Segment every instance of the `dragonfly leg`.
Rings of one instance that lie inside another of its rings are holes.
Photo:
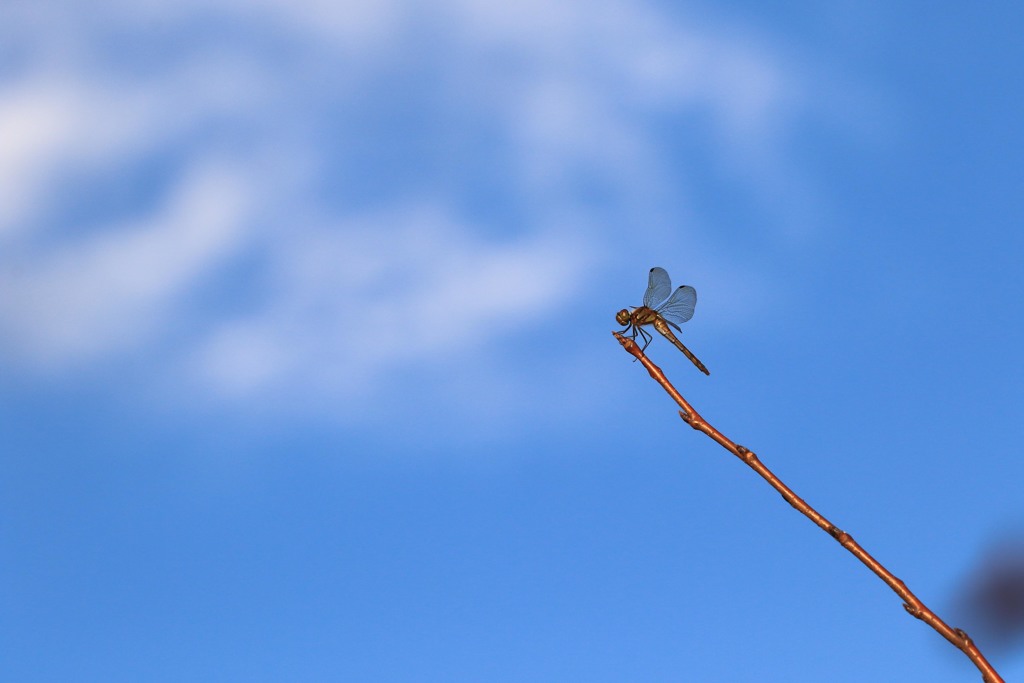
[[[654,336],[648,334],[646,331],[639,327],[634,328],[641,336],[644,340],[644,344],[641,348],[641,352],[643,352],[651,342]]]
[[[642,336],[644,334],[643,330],[638,326],[637,326],[632,323],[628,323],[620,333],[620,334],[629,335],[631,339],[635,341],[639,332]],[[634,358],[633,362],[636,362],[637,358]],[[646,349],[646,343],[644,347]]]
[[[619,334],[628,335],[631,339],[635,340],[636,339],[639,328],[631,323],[626,325],[623,329],[619,331]]]

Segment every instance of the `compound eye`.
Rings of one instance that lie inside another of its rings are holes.
[[[626,309],[621,309],[616,315],[616,321],[621,325],[628,325],[630,316]]]

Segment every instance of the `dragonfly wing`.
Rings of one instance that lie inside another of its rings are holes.
[[[684,323],[691,319],[694,313],[696,302],[696,290],[690,286],[680,286],[664,304],[658,308],[657,312],[668,322],[674,326]]]
[[[649,284],[643,299],[643,305],[652,308],[666,300],[669,296],[671,292],[671,283],[670,278],[666,270],[659,267],[655,267],[650,270],[649,279]]]

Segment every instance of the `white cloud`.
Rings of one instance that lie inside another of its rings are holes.
[[[246,115],[258,102],[262,78],[236,59],[223,59],[210,64],[194,58],[186,61],[166,78],[153,82],[128,81],[105,74],[44,73],[0,84],[0,188],[0,240],[25,231],[44,213],[48,204],[60,198],[76,173],[85,175],[108,172],[158,152],[181,140],[198,126],[222,116],[246,122],[252,117]]]
[[[541,325],[577,294],[582,272],[605,262],[668,225],[684,183],[665,148],[664,132],[711,138],[723,157],[746,144],[758,148],[757,172],[772,182],[765,152],[779,145],[779,131],[800,103],[799,80],[777,56],[713,25],[689,25],[649,4],[621,0],[496,3],[481,0],[346,2],[271,0],[167,3],[116,1],[70,14],[7,13],[8,32],[33,58],[0,85],[0,348],[41,368],[63,372],[130,349],[157,355],[171,329],[193,328],[176,351],[206,385],[228,396],[248,396],[299,384],[355,396],[374,379],[412,363],[440,363],[447,353],[483,349],[511,330]],[[122,174],[151,159],[170,159],[175,180],[130,215],[112,215],[83,235],[51,220],[73,179]],[[211,312],[195,294],[240,254],[256,252],[262,294],[247,297],[244,312]],[[481,167],[502,202],[515,207],[517,228],[510,237],[495,237],[510,218],[473,208]],[[592,183],[610,210],[631,215],[634,233],[607,229],[576,185]],[[134,63],[115,38],[133,37],[157,23],[165,44]],[[189,29],[205,24],[216,38]]]
[[[213,329],[199,356],[199,371],[224,393],[239,396],[270,390],[316,389],[349,399],[367,391],[373,379],[389,368],[436,363],[473,349],[508,332],[551,316],[551,307],[576,285],[592,258],[585,244],[562,237],[540,236],[493,244],[474,236],[471,226],[459,225],[437,209],[423,208],[359,217],[346,224],[307,229],[279,245],[274,293],[267,305],[254,315],[224,320]]]
[[[173,303],[223,262],[243,237],[246,198],[238,177],[230,169],[200,165],[189,174],[166,202],[147,219],[126,223],[94,236],[57,247],[0,272],[0,330],[15,352],[38,366],[63,366],[130,348],[156,334],[169,324]]]
[[[40,207],[45,197],[47,187],[55,184],[55,176],[69,167],[91,158],[93,163],[99,158],[120,153],[125,145],[138,144],[138,125],[145,117],[129,112],[134,106],[126,101],[123,92],[104,92],[102,88],[45,77],[13,83],[0,89],[0,185],[5,189],[0,195],[0,235],[24,229],[23,221],[31,218],[31,211]]]

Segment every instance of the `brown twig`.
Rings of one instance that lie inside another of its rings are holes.
[[[847,533],[838,528],[798,496],[758,459],[755,453],[735,443],[705,421],[668,380],[660,368],[650,361],[634,341],[617,332],[612,333],[625,349],[644,365],[650,374],[681,407],[679,413],[683,420],[696,430],[701,431],[744,462],[769,483],[788,503],[836,540],[890,587],[904,602],[903,607],[909,614],[926,623],[966,655],[980,671],[985,683],[1003,683],[1003,680],[963,630],[951,627],[920,601],[902,582],[866,551]]]

